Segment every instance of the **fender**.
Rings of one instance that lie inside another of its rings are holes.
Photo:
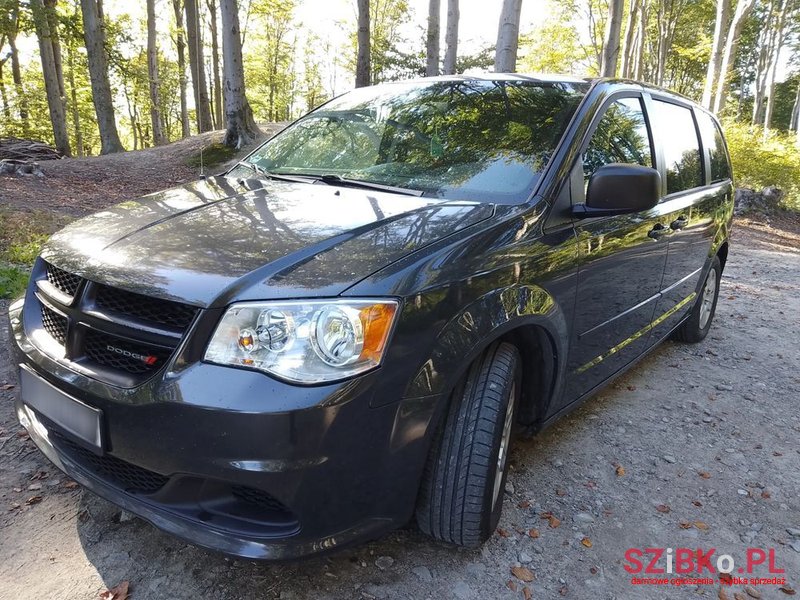
[[[561,308],[547,291],[541,287],[515,284],[491,291],[473,301],[447,322],[438,335],[428,358],[412,379],[406,391],[405,398],[445,394],[451,390],[463,375],[471,362],[493,341],[517,328],[529,325],[539,326],[548,334],[555,360],[554,384],[549,398],[544,400],[547,406],[560,394],[563,381],[563,367],[567,353],[566,342],[569,338],[567,322]]]

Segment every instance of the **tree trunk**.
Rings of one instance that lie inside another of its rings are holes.
[[[620,34],[623,15],[624,0],[609,0],[609,11],[605,31],[602,57],[600,75],[602,77],[615,77],[620,53]]]
[[[186,93],[187,89],[187,83],[185,59],[185,47],[183,21],[183,12],[181,4],[181,0],[172,0],[176,26],[176,43],[179,78],[180,106],[181,137],[184,138],[191,136]]]
[[[29,132],[29,116],[27,100],[24,90],[22,82],[19,54],[16,43],[16,39],[19,28],[19,2],[15,2],[12,6],[8,18],[8,30],[7,32],[12,75],[12,79],[18,105],[18,112],[22,125],[23,135],[27,136]]]
[[[2,99],[3,109],[3,115],[8,122],[12,119],[5,82],[3,69],[5,64],[8,59],[8,55],[4,58],[0,59],[0,98]],[[0,36],[0,48],[5,44],[5,39]]]
[[[222,90],[220,78],[220,62],[218,36],[217,17],[217,9],[216,0],[207,0],[207,5],[209,12],[209,18],[212,46],[213,93],[214,122],[216,130],[223,127],[223,111]]]
[[[639,12],[639,27],[637,28],[636,43],[636,49],[632,75],[635,80],[642,80],[643,75],[646,35],[648,13],[647,6],[647,0],[642,0]]]
[[[429,0],[429,7],[426,52],[426,76],[435,76],[439,74],[440,46],[440,0]]]
[[[759,50],[758,57],[755,67],[755,74],[753,102],[751,120],[751,124],[755,125],[760,122],[768,80],[769,68],[769,62],[772,52],[772,47],[776,40],[775,29],[773,22],[774,14],[774,2],[770,0],[767,11],[767,20],[759,33],[757,43]]]
[[[768,136],[774,107],[775,83],[780,53],[784,43],[784,34],[787,8],[790,0],[780,0],[779,4],[775,34],[768,74],[768,81],[766,89],[766,101],[763,130],[765,139]]]
[[[515,72],[519,37],[519,26],[522,0],[503,0],[502,8],[499,22],[496,47],[495,63],[494,68],[495,72]]]
[[[716,88],[722,61],[724,42],[724,32],[730,18],[730,0],[717,0],[715,24],[711,53],[707,69],[702,98],[702,104],[705,108],[710,109],[714,102],[714,93]]]
[[[451,75],[456,73],[459,23],[460,16],[459,0],[448,0],[447,9],[447,19],[445,39],[446,46],[443,69],[443,73],[447,75]]]
[[[632,66],[634,58],[634,38],[637,21],[636,19],[639,8],[639,4],[638,0],[631,0],[629,13],[623,38],[623,45],[621,55],[620,76],[624,78],[630,78],[632,74]]]
[[[220,0],[220,8],[222,24],[223,62],[225,106],[225,126],[226,130],[223,144],[239,149],[253,141],[259,131],[253,117],[252,111],[246,97],[238,9],[236,0]]]
[[[158,74],[158,53],[155,8],[155,0],[146,0],[147,20],[147,57],[150,100],[150,111],[153,143],[157,146],[168,142],[164,134],[163,120],[161,113],[159,72]]]
[[[738,0],[733,18],[727,34],[716,89],[716,93],[713,99],[712,108],[713,112],[718,113],[725,105],[727,93],[728,79],[728,74],[735,59],[740,34],[746,18],[748,16],[754,5],[755,0]]]
[[[80,157],[84,156],[84,151],[82,131],[77,96],[77,92],[74,75],[75,68],[74,61],[74,51],[71,45],[67,44],[68,75],[68,79],[70,90],[70,108],[75,138],[76,155]]]
[[[108,76],[108,66],[105,45],[105,28],[102,4],[102,0],[81,0],[81,5],[84,28],[84,37],[87,54],[93,101],[101,140],[101,153],[105,154],[124,151],[116,126],[112,93]]]
[[[31,0],[30,5],[39,46],[42,69],[49,112],[56,147],[60,153],[66,156],[71,156],[69,139],[66,122],[66,99],[62,93],[63,87],[63,78],[59,75],[54,48],[57,44],[57,40],[50,28],[50,20],[47,15],[47,8],[41,0]]]
[[[790,125],[790,130],[794,130],[800,132],[800,78],[798,78],[798,85],[792,111]]]
[[[212,130],[213,126],[208,93],[204,71],[204,59],[197,0],[184,0],[189,59],[195,103],[197,126],[200,133]]]
[[[356,78],[355,87],[362,87],[370,85],[371,77],[370,33],[370,0],[357,0],[358,12],[357,51]]]

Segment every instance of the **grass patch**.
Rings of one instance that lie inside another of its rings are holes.
[[[51,234],[66,224],[66,219],[44,212],[29,213],[25,212],[15,212],[0,209],[0,299],[8,299],[20,296],[25,290],[33,262],[39,254],[42,246]]]
[[[202,164],[204,168],[213,168],[231,160],[237,155],[237,150],[221,143],[213,143],[206,146],[202,149]],[[185,160],[185,164],[189,167],[194,168],[200,168],[201,164],[201,153],[200,152],[190,156]]]

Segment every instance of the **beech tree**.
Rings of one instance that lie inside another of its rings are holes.
[[[624,0],[609,0],[609,4],[608,17],[606,23],[600,73],[601,77],[613,77],[616,75],[617,67],[620,51],[620,35],[624,4]]]
[[[207,83],[205,77],[205,64],[197,0],[184,0],[187,38],[190,68],[191,72],[198,132],[202,133],[213,129]]]
[[[157,145],[162,145],[168,141],[165,136],[163,121],[160,109],[160,88],[158,66],[158,52],[155,13],[155,0],[146,0],[147,22],[147,55],[150,101],[150,109],[153,143]]]
[[[458,52],[458,38],[460,14],[459,5],[459,0],[448,0],[447,7],[447,18],[445,40],[446,47],[444,60],[443,71],[444,74],[451,75],[456,73],[456,67]]]
[[[175,20],[175,41],[179,74],[179,88],[181,135],[185,138],[191,135],[188,112],[186,90],[188,81],[186,75],[185,52],[185,45],[183,19],[183,9],[181,0],[172,0],[173,9]]]
[[[429,0],[428,22],[426,46],[426,76],[434,76],[439,74],[440,46],[440,0]]]
[[[108,61],[105,46],[106,40],[102,0],[81,0],[84,34],[93,99],[101,141],[101,153],[105,154],[124,151],[117,129],[115,118],[113,100],[108,74]]]
[[[725,39],[725,33],[730,17],[730,0],[716,0],[716,12],[711,54],[706,75],[701,102],[705,108],[711,108],[714,94],[716,89],[722,62]]]
[[[515,72],[516,64],[519,39],[519,28],[522,0],[503,0],[498,30],[494,68],[496,72]]]
[[[357,0],[358,14],[357,45],[356,79],[354,87],[362,87],[370,85],[371,81],[370,31],[370,4],[369,0]]]
[[[710,107],[715,113],[719,112],[725,103],[727,95],[729,73],[736,55],[740,34],[746,18],[749,14],[754,6],[755,0],[737,0],[736,9],[727,33],[714,97]]]
[[[220,0],[220,10],[222,23],[224,88],[225,101],[225,133],[223,144],[239,149],[253,141],[258,132],[251,108],[246,98],[238,8],[236,0]]]
[[[57,24],[54,13],[55,5],[55,0],[30,0],[30,4],[40,52],[40,59],[44,81],[48,107],[56,148],[63,155],[70,156],[71,152],[66,121],[66,95],[64,89],[64,83],[59,40],[57,30]],[[49,12],[53,12],[53,17],[48,16]]]
[[[223,125],[223,118],[222,93],[220,75],[220,64],[218,34],[217,19],[217,11],[216,0],[207,0],[206,4],[209,12],[209,27],[211,35],[212,53],[212,60],[211,64],[213,89],[212,91],[213,103],[213,119],[215,128],[221,128]]]

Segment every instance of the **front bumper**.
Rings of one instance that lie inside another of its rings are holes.
[[[349,382],[315,387],[294,387],[255,372],[198,363],[175,373],[161,373],[135,390],[122,390],[73,371],[29,344],[20,317],[21,303],[10,307],[12,343],[18,363],[68,394],[102,411],[105,451],[97,456],[18,398],[15,410],[36,444],[53,463],[85,487],[165,531],[200,546],[251,559],[286,560],[328,551],[355,542],[370,539],[406,523],[411,518],[439,404],[438,396],[404,399],[395,385],[391,390],[380,370]]]

